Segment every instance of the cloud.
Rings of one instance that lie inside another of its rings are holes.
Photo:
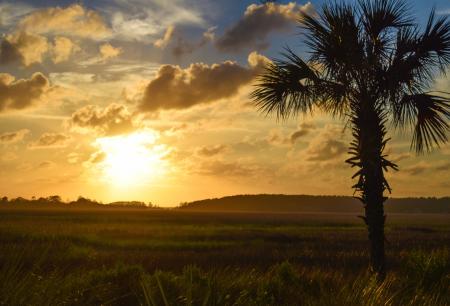
[[[401,171],[410,175],[420,175],[426,172],[445,172],[450,170],[450,162],[448,162],[438,163],[437,165],[433,165],[429,163],[424,161],[421,161],[411,166],[401,169]]]
[[[431,168],[430,164],[429,164],[425,162],[419,162],[419,163],[403,169],[403,172],[412,175],[416,175],[421,174],[430,169]]]
[[[45,34],[49,33],[54,34],[75,36],[94,39],[101,39],[110,35],[111,31],[101,16],[96,11],[87,9],[79,4],[73,4],[65,8],[59,7],[51,7],[34,11],[22,19],[19,23],[19,29],[23,31],[34,33]]]
[[[68,142],[71,138],[72,137],[59,133],[44,133],[35,141],[29,144],[29,148],[33,149],[52,148],[59,148],[66,147]]]
[[[107,43],[100,46],[99,50],[102,60],[104,60],[104,61],[108,59],[114,58],[118,56],[122,53],[122,49],[121,48],[113,47],[111,44]]]
[[[259,140],[259,144],[261,145],[265,143],[268,144],[278,146],[284,146],[290,143],[290,139],[284,136],[282,132],[278,129],[274,129],[269,132],[269,133],[265,140]],[[258,143],[258,139],[257,141],[253,141],[253,145],[254,144]]]
[[[0,74],[0,112],[14,109],[18,110],[27,108],[38,102],[40,99],[50,88],[48,79],[42,73],[34,73],[30,79],[22,79],[16,80],[11,74]]]
[[[195,5],[184,5],[183,1],[168,1],[130,0],[128,1],[112,1],[111,7],[107,10],[110,15],[111,22],[115,37],[122,40],[131,41],[143,41],[147,43],[152,43],[163,35],[169,26],[185,25],[204,26],[206,22],[203,18],[200,10],[196,10]]]
[[[441,15],[450,15],[450,8],[446,9],[438,10],[436,13],[436,14]]]
[[[170,41],[174,33],[175,27],[172,25],[170,25],[166,30],[163,37],[156,40],[153,44],[155,47],[160,48],[162,49],[166,47]]]
[[[80,50],[79,46],[74,43],[73,42],[73,41],[68,38],[60,36],[56,37],[55,37],[53,46],[52,51],[53,55],[51,60],[55,63],[59,63],[65,61],[69,59],[71,55],[79,51]]]
[[[177,35],[177,39],[175,44],[172,50],[172,54],[176,57],[181,57],[185,55],[190,54],[206,45],[208,42],[214,41],[215,37],[215,32],[216,27],[212,27],[204,32],[200,40],[192,42],[186,40],[182,35]]]
[[[38,166],[38,168],[43,169],[45,169],[54,168],[56,165],[57,164],[51,161],[43,161],[45,162],[41,162]]]
[[[139,103],[138,107],[141,111],[148,112],[156,111],[162,109],[181,109],[188,108],[201,103],[208,103],[235,95],[241,87],[251,82],[261,69],[263,62],[263,57],[252,53],[249,57],[250,67],[245,67],[241,66],[235,62],[228,61],[218,64],[209,65],[202,63],[191,64],[188,68],[183,69],[178,66],[168,65],[161,66],[156,76],[146,87],[143,98]]]
[[[4,162],[8,162],[18,159],[18,157],[15,153],[11,152],[4,152],[0,158],[0,160]]]
[[[293,132],[290,137],[290,139],[291,143],[295,143],[298,139],[303,137],[304,136],[308,134],[308,131],[304,130],[300,130]]]
[[[290,134],[290,142],[293,144],[299,139],[307,135],[311,132],[311,130],[315,129],[315,125],[310,123],[302,123],[297,130]]]
[[[117,104],[113,103],[103,109],[93,105],[88,105],[80,109],[73,113],[68,123],[71,129],[77,131],[84,133],[88,133],[94,131],[102,135],[106,135],[110,136],[125,133],[134,130],[133,117],[124,105]]]
[[[67,154],[67,162],[70,164],[74,164],[78,163],[80,157],[78,153],[74,152]]]
[[[15,45],[10,42],[6,39],[2,39],[0,46],[0,64],[8,64],[18,62],[23,62],[23,57]]]
[[[10,144],[19,142],[23,140],[25,136],[29,134],[31,132],[27,129],[23,129],[13,132],[8,132],[1,134],[0,135],[0,144]]]
[[[0,62],[4,64],[19,61],[21,61],[26,67],[34,63],[41,63],[44,55],[49,51],[49,44],[46,37],[21,31],[6,36],[6,37],[2,42],[1,49]]]
[[[450,169],[450,162],[448,162],[441,165],[437,166],[436,166],[435,170],[438,171],[449,171]]]
[[[216,41],[216,46],[219,50],[227,52],[235,52],[244,49],[251,48],[255,48],[259,49],[264,46],[267,46],[266,38],[271,32],[278,31],[283,31],[290,28],[295,21],[299,18],[302,13],[311,13],[314,9],[310,1],[304,5],[299,5],[294,2],[286,4],[277,4],[272,2],[261,4],[252,4],[248,6],[242,18],[235,24],[225,31],[225,33]]]
[[[214,146],[204,146],[200,148],[197,150],[197,154],[202,156],[209,157],[218,155],[228,150],[228,147],[225,145],[216,145]]]
[[[307,135],[317,127],[314,124],[305,122],[300,124],[298,128],[293,132],[288,135],[284,135],[281,131],[277,130],[272,130],[266,139],[268,144],[278,146],[294,145],[297,141],[299,139]],[[260,141],[260,145],[261,144],[265,143]]]
[[[237,161],[230,162],[226,162],[219,160],[209,161],[200,164],[198,169],[194,169],[194,173],[202,175],[216,176],[221,177],[247,177],[254,176],[263,171],[258,165],[244,163]]]
[[[49,43],[46,37],[36,34],[21,31],[6,36],[2,41],[0,47],[0,64],[6,64],[20,62],[25,66],[29,66],[35,63],[42,63],[46,55],[50,52],[53,63],[59,63],[68,60],[72,54],[80,50],[80,48],[73,41],[66,37],[58,36],[54,38],[53,44]]]
[[[407,152],[402,153],[394,154],[387,158],[391,160],[395,163],[398,163],[403,160],[408,159],[412,157],[411,153]]]
[[[18,2],[19,1],[13,1],[13,3],[7,3],[5,0],[4,3],[0,3],[0,27],[9,27],[17,23],[17,22],[23,15],[27,14],[35,8],[27,4]]]
[[[326,125],[322,130],[315,138],[311,141],[306,150],[306,160],[319,162],[324,161],[332,160],[345,154],[348,150],[348,144],[339,139],[339,135],[342,135],[342,132],[339,127],[331,125]]]
[[[90,167],[91,165],[100,163],[104,161],[106,157],[106,153],[102,151],[96,151],[90,155],[89,159],[83,163],[85,167]]]
[[[308,152],[310,156],[309,155],[308,161],[323,161],[333,159],[342,155],[347,152],[347,145],[341,141],[332,139],[328,139],[319,145],[313,148]]]

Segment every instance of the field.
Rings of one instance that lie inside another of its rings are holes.
[[[386,238],[389,275],[383,283],[378,282],[367,273],[368,259],[366,228],[354,214],[196,212],[175,210],[103,208],[99,209],[35,208],[0,208],[0,305],[450,305],[450,216],[446,214],[392,214],[387,218]]]

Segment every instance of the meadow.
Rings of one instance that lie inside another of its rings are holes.
[[[291,213],[211,212],[133,208],[51,208],[1,207],[0,215],[0,305],[450,305],[450,216],[446,214],[389,214],[386,225],[388,274],[384,282],[378,282],[368,272],[367,230],[355,214],[335,213]]]

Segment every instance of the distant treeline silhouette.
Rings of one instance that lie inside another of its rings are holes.
[[[105,204],[92,199],[87,198],[80,196],[77,200],[73,201],[63,201],[59,195],[55,195],[53,196],[28,199],[20,197],[9,199],[6,197],[2,197],[0,200],[0,206],[11,206],[18,207],[16,206],[33,207],[56,207],[83,208],[110,208],[114,207],[119,208],[159,208],[150,202],[148,203],[137,201],[122,201],[107,203]]]
[[[363,208],[361,204],[357,199],[347,196],[323,196],[301,195],[261,194],[259,195],[240,195],[209,199],[180,204],[178,209],[194,210],[217,211],[252,211],[275,212],[329,212],[352,213],[359,213],[363,212]],[[390,213],[450,213],[450,197],[436,198],[432,196],[427,198],[393,198],[386,201],[385,210]]]
[[[363,210],[361,203],[355,198],[347,196],[325,196],[303,195],[263,194],[257,195],[238,195],[187,202],[180,203],[176,209],[181,210],[215,211],[260,212],[309,212],[332,213],[361,213]],[[27,199],[22,197],[10,198],[4,197],[0,198],[0,207],[61,208],[127,208],[158,209],[160,207],[149,202],[147,203],[139,201],[122,201],[107,203],[103,203],[95,200],[80,196],[77,200],[71,201],[63,201],[59,195],[53,196]],[[450,197],[438,198],[434,197],[420,198],[393,198],[386,201],[386,211],[390,213],[439,213],[450,214]]]

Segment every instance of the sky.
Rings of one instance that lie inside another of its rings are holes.
[[[278,57],[284,46],[288,46],[304,57],[306,53],[296,19],[301,12],[313,13],[324,1],[280,2],[273,4],[236,0],[96,0],[84,1],[0,1],[0,196],[21,197],[60,195],[64,200],[83,196],[105,202],[124,200],[150,201],[161,206],[172,206],[185,201],[236,194],[274,193],[303,194],[352,195],[352,170],[344,162],[350,137],[344,123],[318,112],[284,121],[259,113],[249,99],[256,77],[268,61]],[[395,197],[418,196],[450,196],[450,145],[425,155],[410,152],[410,133],[389,128],[388,156],[400,166],[400,172],[387,174]],[[411,9],[421,24],[434,6],[438,15],[450,15],[449,0],[411,1]],[[450,91],[450,77],[438,76],[432,89]]]

